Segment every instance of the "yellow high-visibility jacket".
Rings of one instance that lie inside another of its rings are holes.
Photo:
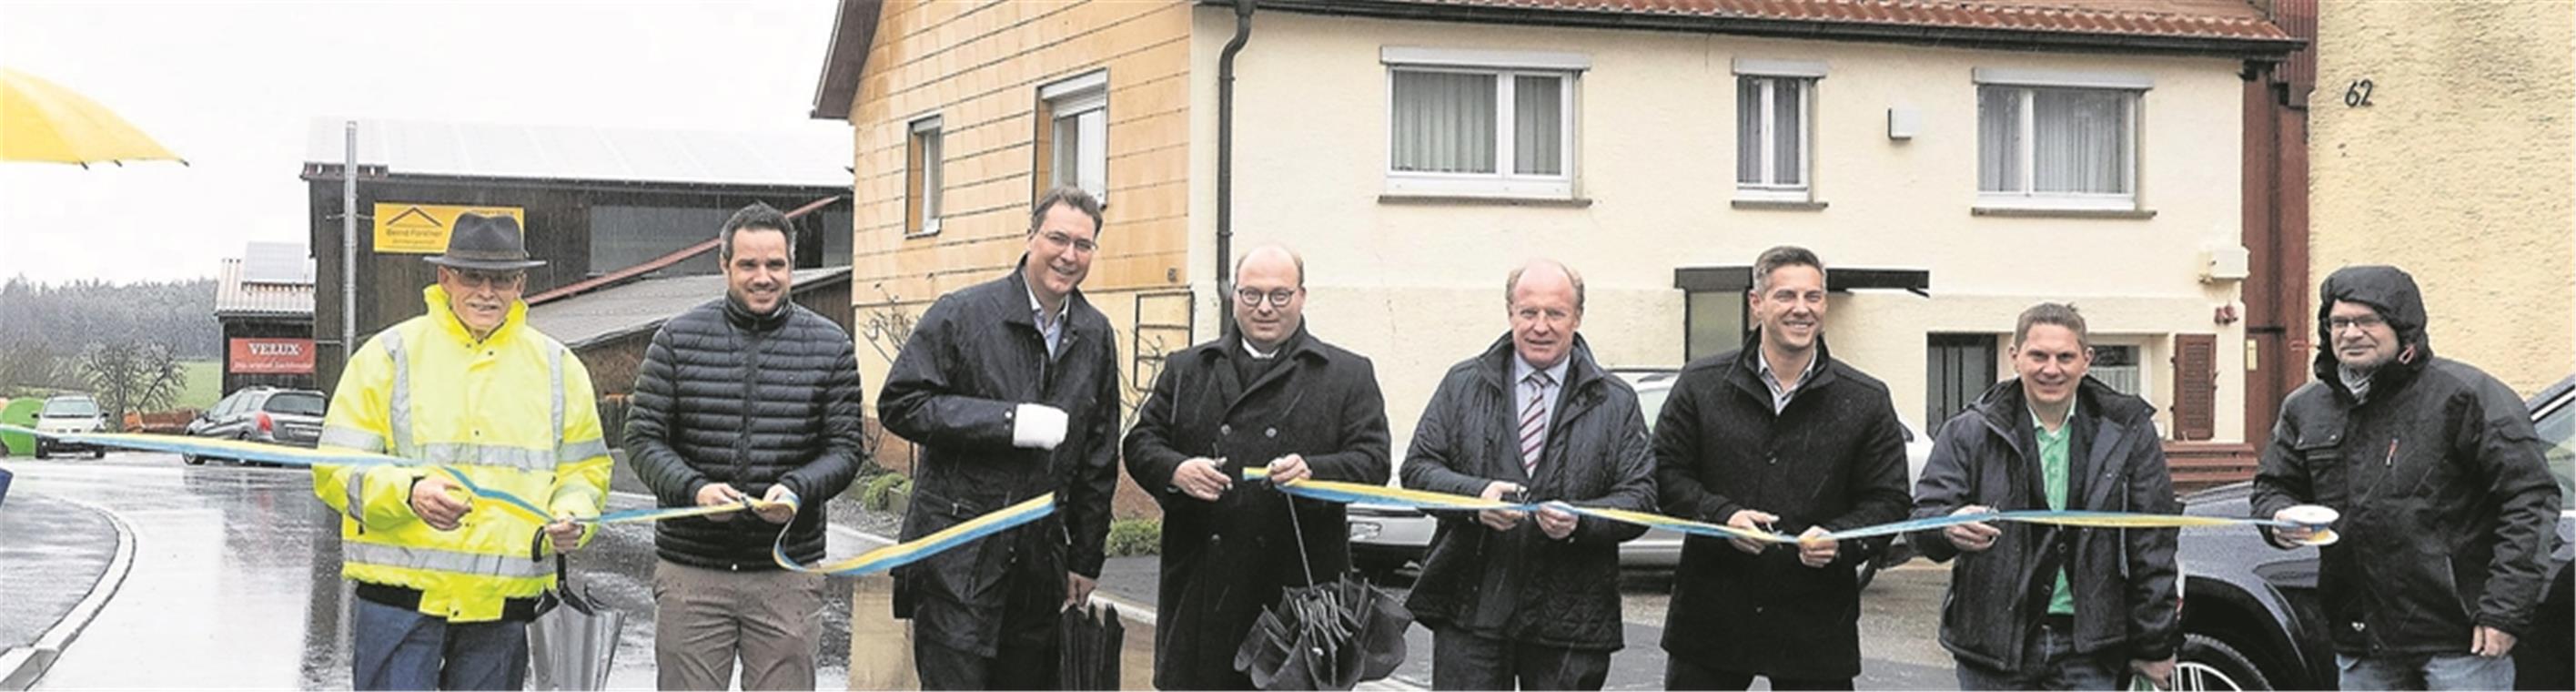
[[[348,362],[329,405],[320,446],[408,457],[420,466],[314,466],[316,495],[342,514],[343,576],[349,580],[421,590],[420,612],[459,623],[500,620],[506,599],[535,597],[556,579],[552,560],[532,560],[531,545],[544,522],[488,503],[476,503],[456,531],[438,531],[417,517],[409,504],[412,483],[442,467],[455,468],[484,489],[510,493],[545,508],[550,516],[597,516],[603,508],[611,466],[588,372],[566,347],[525,325],[526,304],[514,304],[502,326],[478,343],[451,311],[446,291],[434,284],[423,291],[428,313],[400,323],[368,340]]]

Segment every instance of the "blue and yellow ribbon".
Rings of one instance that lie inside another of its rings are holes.
[[[346,450],[322,450],[235,440],[152,434],[116,433],[50,433],[0,423],[0,430],[34,435],[77,444],[277,464],[307,468],[317,465],[370,466],[420,466],[416,462],[399,456]],[[784,548],[787,527],[782,526],[773,547],[773,560],[785,569],[799,572],[854,576],[883,572],[1048,516],[1055,510],[1054,496],[1050,493],[992,512],[922,538],[873,550],[849,559],[808,566],[789,557]],[[571,519],[577,523],[593,525],[652,522],[763,509],[782,505],[801,512],[801,503],[793,498],[781,503],[747,497],[738,502],[718,505],[637,509]],[[526,517],[541,525],[557,521],[538,504],[508,492],[482,487],[452,465],[435,467],[467,493],[469,501]]]
[[[1369,503],[1425,510],[1490,510],[1529,511],[1549,507],[1576,514],[1686,534],[1784,544],[1801,543],[1800,537],[1773,531],[1747,529],[1658,514],[1621,509],[1577,506],[1559,500],[1542,503],[1512,503],[1448,493],[1305,478],[1275,486],[1289,495],[1339,503]],[[2010,522],[2090,528],[2138,529],[2243,526],[2296,527],[2302,524],[2282,520],[2078,510],[2018,510],[1969,513],[1915,519],[1827,532],[1814,537],[1818,540],[1845,540],[1907,533],[1982,522]],[[1267,468],[1249,467],[1242,472],[1246,480],[1267,480]]]

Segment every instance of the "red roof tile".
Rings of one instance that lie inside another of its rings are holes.
[[[2269,42],[2294,40],[2244,0],[1889,0],[1364,0],[1364,4],[1441,6],[1600,15],[1628,15],[1910,27],[1925,27],[2111,36],[2132,36]]]

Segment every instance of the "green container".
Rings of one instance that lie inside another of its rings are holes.
[[[30,428],[35,427],[37,417],[43,405],[42,397],[25,397],[9,401],[4,407],[0,407],[0,423]],[[9,456],[25,456],[33,454],[35,442],[33,435],[15,432],[0,432],[0,446],[4,446]]]

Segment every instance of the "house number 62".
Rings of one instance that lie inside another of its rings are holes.
[[[2370,99],[2374,86],[2373,82],[2367,78],[2352,82],[2343,96],[2343,100],[2348,107],[2357,107],[2373,105]]]

